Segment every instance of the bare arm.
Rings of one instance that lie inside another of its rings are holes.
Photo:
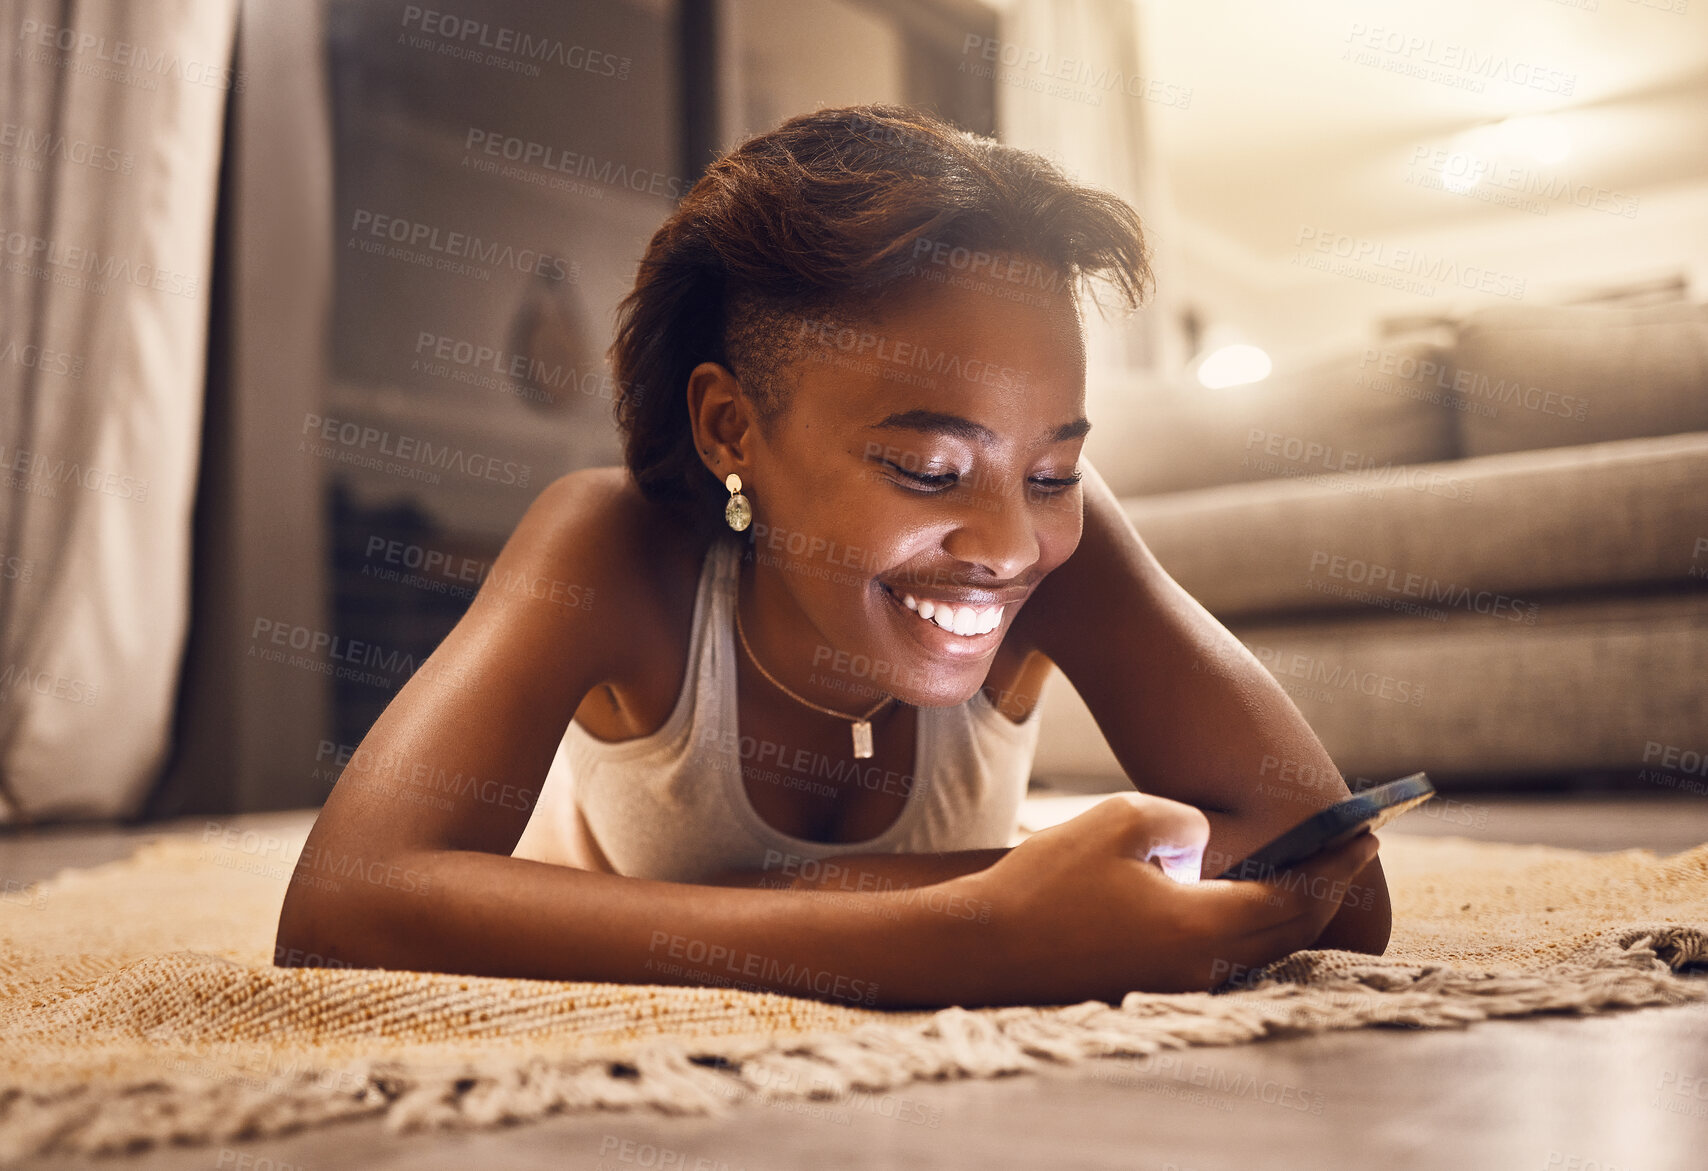
[[[1075,684],[1127,774],[1138,789],[1202,808],[1211,827],[1202,873],[1210,878],[1294,824],[1350,794],[1327,752],[1278,683],[1242,644],[1168,575],[1145,545],[1107,484],[1087,462],[1083,465],[1084,531],[1076,552],[1047,578],[1016,620],[1014,631],[1056,663]],[[1386,947],[1391,923],[1389,897],[1379,860],[1373,859],[1353,878],[1356,888],[1316,944],[1380,954]],[[1098,614],[1095,629],[1072,616]]]
[[[576,472],[547,488],[526,514],[468,612],[382,714],[350,761],[310,834],[282,904],[277,961],[537,978],[734,985],[869,1005],[937,1005],[961,1001],[966,949],[982,942],[965,922],[900,902],[901,894],[868,892],[830,906],[806,892],[741,890],[627,878],[511,857],[561,736],[581,700],[638,634],[624,607],[649,556],[602,469],[600,477]]]
[[[886,891],[931,885],[986,869],[1009,852],[1005,847],[922,854],[912,853],[850,854],[828,857],[816,866],[792,862],[789,870],[737,869],[724,872],[711,880],[717,885],[854,892]]]

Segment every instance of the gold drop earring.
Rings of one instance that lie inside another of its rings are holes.
[[[725,478],[725,485],[731,494],[724,511],[725,520],[731,529],[738,532],[745,530],[750,524],[752,517],[751,505],[747,498],[741,494],[742,483],[739,475],[732,472]]]

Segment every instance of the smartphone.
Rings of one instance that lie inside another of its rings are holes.
[[[1290,866],[1344,843],[1364,829],[1376,830],[1401,814],[1429,799],[1436,791],[1424,772],[1419,772],[1359,792],[1323,810],[1283,833],[1216,877],[1220,879],[1260,879],[1279,869]]]

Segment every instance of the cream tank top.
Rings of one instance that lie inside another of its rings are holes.
[[[800,862],[850,853],[918,853],[1002,847],[1013,844],[1038,738],[1042,698],[1018,725],[992,706],[982,690],[959,706],[919,708],[913,780],[902,813],[885,832],[861,842],[822,843],[779,832],[761,819],[747,798],[741,771],[744,762],[796,784],[854,784],[900,791],[906,778],[858,759],[811,762],[805,779],[773,768],[765,747],[741,735],[738,724],[734,605],[745,538],[722,533],[707,549],[695,598],[687,671],[676,704],[663,726],[649,736],[614,742],[598,739],[571,720],[513,856],[564,865],[590,865],[578,856],[576,815],[617,874],[657,880],[697,883],[732,867],[789,871]]]

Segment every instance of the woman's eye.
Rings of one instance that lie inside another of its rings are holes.
[[[1057,490],[1067,488],[1079,483],[1082,477],[1082,473],[1076,471],[1072,476],[1061,478],[1034,477],[1032,482],[1040,486]]]
[[[909,471],[894,463],[886,461],[888,466],[907,479],[916,483],[932,488],[940,489],[950,486],[959,479],[959,474],[954,472],[935,474],[922,474]]]
[[[884,461],[889,468],[912,483],[919,484],[925,490],[940,491],[955,485],[962,478],[959,472],[934,473],[930,474],[911,471],[891,461]],[[1081,481],[1082,473],[1076,471],[1073,475],[1066,477],[1034,477],[1028,482],[1034,490],[1046,494],[1058,493],[1076,485]]]

